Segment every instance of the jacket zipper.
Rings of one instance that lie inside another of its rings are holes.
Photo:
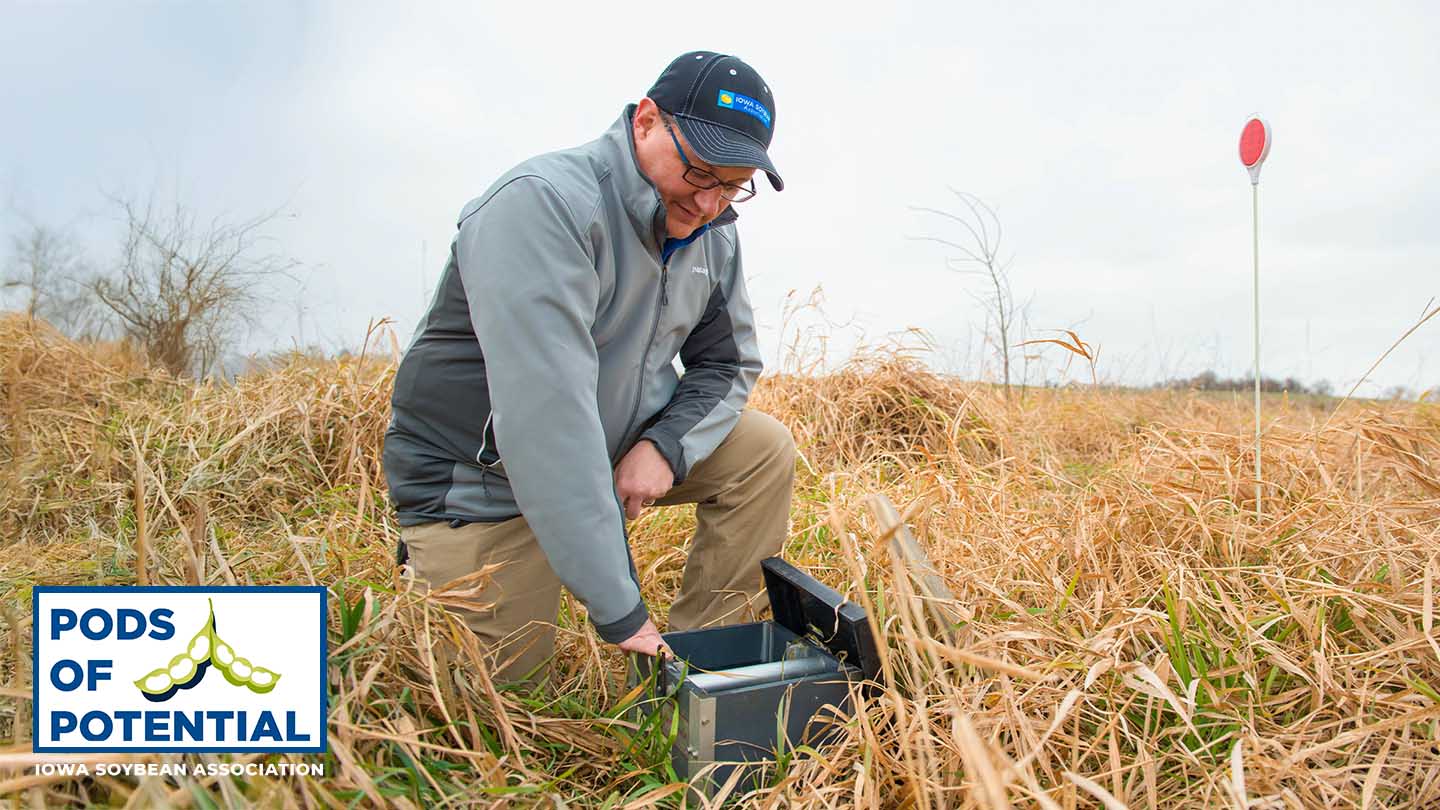
[[[648,359],[659,324],[663,308],[668,302],[668,259],[662,266],[661,287],[650,332],[642,358],[632,412],[622,437],[622,442],[633,428],[644,391],[644,382]],[[617,459],[612,458],[612,463]]]

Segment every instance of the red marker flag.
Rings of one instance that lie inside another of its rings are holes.
[[[1265,120],[1257,116],[1249,119],[1242,132],[1239,144],[1239,153],[1242,163],[1250,174],[1252,185],[1258,184],[1260,169],[1269,152],[1272,141],[1272,130]]]
[[[1254,391],[1255,428],[1254,463],[1256,514],[1258,520],[1262,514],[1261,416],[1260,328],[1259,292],[1258,187],[1260,169],[1269,152],[1272,141],[1272,132],[1267,122],[1257,115],[1250,118],[1243,128],[1239,144],[1239,155],[1250,176],[1252,185],[1252,221],[1254,229]]]

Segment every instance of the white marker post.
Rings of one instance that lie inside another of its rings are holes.
[[[1250,176],[1252,187],[1252,220],[1254,228],[1254,344],[1255,410],[1255,491],[1257,520],[1262,514],[1261,491],[1262,487],[1261,465],[1260,334],[1259,304],[1258,188],[1260,169],[1269,152],[1272,141],[1272,130],[1266,121],[1257,115],[1250,118],[1243,128],[1239,146],[1239,155]]]

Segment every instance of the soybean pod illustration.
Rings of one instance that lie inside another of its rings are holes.
[[[243,686],[255,693],[263,694],[273,690],[281,675],[267,668],[255,666],[247,659],[236,654],[231,646],[217,635],[213,604],[211,599],[209,613],[204,624],[189,642],[185,652],[175,656],[164,666],[156,669],[134,681],[135,686],[151,701],[160,702],[168,700],[180,691],[198,685],[212,664],[218,668],[227,681],[236,686]]]
[[[244,686],[256,693],[265,693],[272,690],[280,677],[277,673],[263,667],[254,666],[248,659],[237,655],[231,647],[217,636],[213,636],[214,646],[211,659],[220,670],[227,681],[237,686]]]
[[[206,622],[190,641],[185,652],[171,658],[167,665],[154,670],[133,682],[150,701],[160,702],[168,700],[180,690],[192,688],[200,683],[212,660],[214,617],[212,601]]]

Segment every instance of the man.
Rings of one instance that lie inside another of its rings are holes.
[[[652,504],[697,503],[697,527],[679,596],[668,616],[671,630],[746,620],[761,597],[759,562],[778,552],[786,535],[794,465],[794,441],[776,419],[744,407],[761,367],[742,269],[734,205],[755,196],[755,170],[764,170],[776,192],[784,186],[768,154],[777,110],[769,87],[751,67],[733,56],[701,51],[674,59],[647,94],[594,142],[522,162],[462,210],[449,260],[434,299],[397,371],[383,463],[413,570],[431,589],[498,563],[477,601],[494,604],[486,611],[461,611],[466,622],[498,659],[500,680],[544,677],[551,654],[562,583],[584,604],[601,638],[626,650],[655,656],[664,645],[643,601],[624,526]],[[683,376],[671,364],[679,355]]]

